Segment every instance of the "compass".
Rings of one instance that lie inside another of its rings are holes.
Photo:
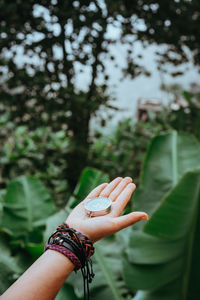
[[[112,201],[108,198],[104,197],[95,197],[97,198],[93,198],[87,201],[85,205],[85,209],[88,216],[91,217],[100,216],[108,214],[110,212],[111,208]]]

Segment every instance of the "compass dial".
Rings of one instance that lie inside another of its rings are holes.
[[[112,203],[110,199],[105,197],[96,197],[98,198],[94,198],[87,201],[85,205],[85,208],[88,214],[93,216],[98,215],[102,215],[107,214],[110,210],[111,206],[111,202]]]

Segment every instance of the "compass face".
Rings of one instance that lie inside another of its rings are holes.
[[[88,211],[93,212],[97,212],[106,210],[110,208],[111,204],[111,200],[109,198],[101,197],[96,197],[98,198],[94,198],[89,200],[88,201],[85,205],[85,207]]]

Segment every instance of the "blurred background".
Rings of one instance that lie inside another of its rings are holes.
[[[131,176],[138,187],[138,191],[126,212],[136,209],[147,211],[151,217],[147,226],[142,225],[132,230],[128,230],[99,244],[96,256],[97,279],[92,288],[92,299],[128,299],[145,300],[168,299],[200,299],[200,290],[195,280],[200,279],[200,274],[193,271],[193,263],[200,264],[196,256],[200,246],[198,240],[199,221],[198,208],[199,199],[200,129],[200,5],[199,0],[164,0],[160,1],[144,0],[96,0],[92,1],[52,0],[6,1],[0,0],[0,239],[1,293],[5,290],[42,251],[45,239],[58,223],[63,221],[64,217],[95,185],[118,176]],[[82,299],[81,279],[74,283],[73,278],[71,283],[66,283],[56,299]],[[119,243],[119,239],[123,240],[125,246],[113,253],[113,243]],[[171,221],[173,234],[165,229],[167,225],[160,222],[163,218]],[[105,267],[106,263],[113,266],[112,274]],[[191,220],[185,213],[190,208]],[[180,264],[175,266],[172,262],[179,261],[180,257]],[[116,270],[112,264],[116,258]],[[177,219],[180,226],[175,230]],[[155,272],[154,283],[150,280]],[[194,189],[184,190],[188,185]],[[171,214],[174,207],[177,215]],[[181,228],[185,228],[184,232],[177,231]]]

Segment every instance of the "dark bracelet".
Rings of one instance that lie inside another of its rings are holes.
[[[84,285],[84,299],[89,299],[89,284],[92,280],[95,274],[93,272],[92,266],[92,262],[90,258],[94,253],[94,247],[92,243],[88,238],[88,237],[72,228],[71,228],[65,223],[61,223],[57,228],[55,232],[49,237],[48,242],[45,246],[45,251],[49,249],[57,251],[63,254],[70,259],[70,260],[75,266],[75,272],[80,269],[82,273]],[[87,286],[87,296],[86,293],[86,284]]]

